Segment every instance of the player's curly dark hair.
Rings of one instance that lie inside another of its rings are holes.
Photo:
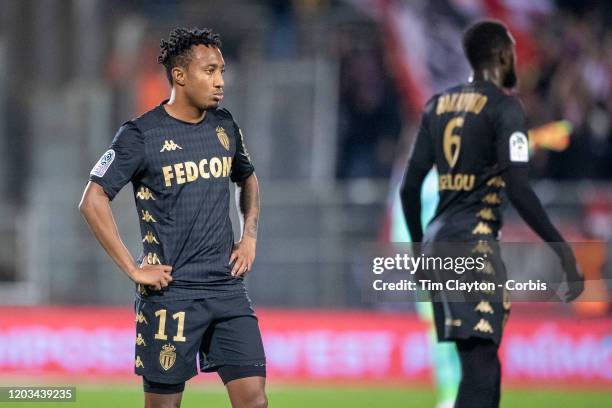
[[[506,26],[501,22],[494,20],[484,20],[476,23],[469,27],[463,35],[463,49],[468,60],[473,69],[480,69],[485,67],[492,62],[497,52],[501,49],[510,46],[512,42],[511,38]]]
[[[221,48],[221,44],[220,35],[207,28],[200,29],[196,28],[189,29],[181,27],[177,27],[170,32],[168,40],[162,39],[160,43],[160,54],[157,61],[164,66],[166,70],[166,74],[171,85],[172,83],[172,68],[178,66],[184,67],[188,65],[191,59],[191,47],[195,45],[203,45]]]

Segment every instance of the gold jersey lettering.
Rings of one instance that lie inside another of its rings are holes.
[[[232,158],[230,157],[223,157],[223,177],[227,177],[230,175],[231,169]]]
[[[441,115],[445,113],[462,112],[468,112],[476,114],[479,114],[487,103],[487,96],[477,93],[470,92],[466,93],[455,93],[444,95],[438,98],[438,102],[436,108],[436,114]]]
[[[475,175],[471,174],[464,174],[460,173],[456,174],[451,174],[450,173],[446,174],[440,175],[439,180],[439,190],[464,191],[470,191],[473,189],[475,182]]]
[[[162,167],[162,172],[164,179],[164,186],[171,187],[173,182],[177,185],[194,182],[201,178],[205,179],[225,177],[229,177],[231,173],[232,161],[232,157],[226,156],[224,157],[213,157],[209,159],[203,159],[198,163],[191,161],[177,163]]]
[[[165,166],[161,168],[164,176],[164,184],[166,187],[170,187],[171,185],[171,180],[174,176],[172,172],[172,166]]]
[[[174,166],[176,181],[177,184],[183,184],[186,182],[184,169],[183,166],[185,165],[182,163],[178,163],[174,165]]]
[[[189,161],[191,162],[185,162],[185,168],[186,178],[187,182],[191,182],[195,181],[198,177],[198,167],[196,163]]]
[[[201,177],[205,179],[209,179],[210,178],[210,174],[206,169],[207,164],[208,166],[208,161],[205,159],[204,159],[200,161],[199,165],[199,169]]]
[[[210,170],[213,177],[217,178],[221,176],[222,172],[222,164],[221,160],[217,157],[213,157],[210,162]]]

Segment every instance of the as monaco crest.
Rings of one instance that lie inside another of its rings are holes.
[[[174,364],[176,360],[175,346],[169,344],[165,344],[162,348],[159,359],[161,365],[164,370],[169,370]]]
[[[216,127],[216,132],[219,140],[223,147],[227,150],[229,150],[230,146],[229,138],[228,137],[224,128],[220,126]]]

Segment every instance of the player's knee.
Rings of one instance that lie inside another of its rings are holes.
[[[268,400],[266,395],[264,391],[263,390],[259,392],[258,392],[256,396],[254,397],[252,401],[252,405],[250,405],[250,408],[267,408],[268,406]]]
[[[267,397],[263,389],[259,389],[257,390],[253,390],[246,393],[242,393],[237,399],[232,399],[236,408],[268,408],[268,402]]]
[[[161,399],[158,398],[154,399],[145,399],[145,408],[180,408],[181,404],[181,400],[171,399]]]

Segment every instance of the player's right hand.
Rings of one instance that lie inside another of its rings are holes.
[[[584,275],[580,269],[573,254],[570,249],[569,253],[564,256],[562,260],[562,266],[566,276],[566,281],[568,288],[564,298],[565,302],[570,302],[576,299],[584,290]]]
[[[137,270],[133,273],[132,278],[136,283],[148,286],[155,290],[160,290],[168,286],[172,279],[171,275],[172,267],[168,265],[153,265],[147,264],[145,258]]]

